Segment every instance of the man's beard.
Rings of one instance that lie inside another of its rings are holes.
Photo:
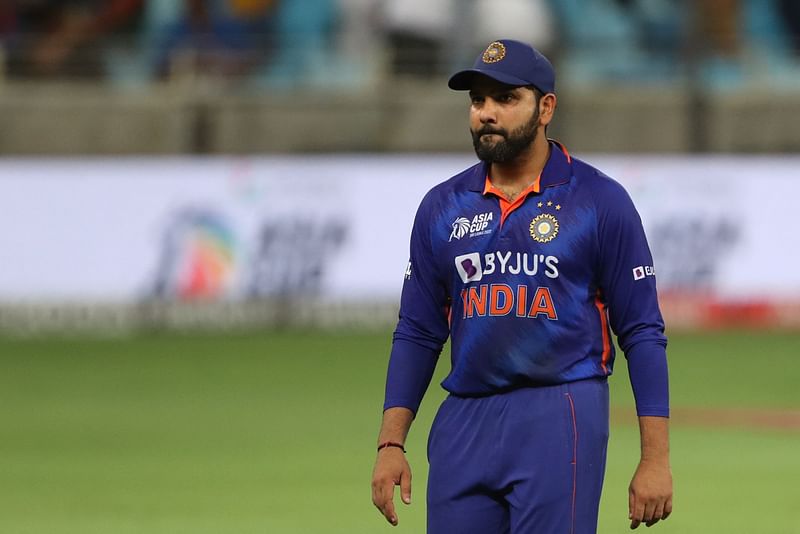
[[[490,125],[484,125],[477,131],[471,130],[473,145],[477,156],[480,160],[491,163],[507,163],[516,159],[526,150],[530,147],[536,138],[538,131],[538,110],[536,110],[530,120],[525,124],[509,133],[505,129],[495,128]],[[483,142],[480,137],[486,134],[495,134],[501,136],[502,140],[495,142]]]

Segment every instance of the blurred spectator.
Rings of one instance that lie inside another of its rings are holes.
[[[475,21],[474,42],[475,46],[483,46],[497,39],[506,38],[514,39],[526,42],[545,53],[548,57],[553,56],[553,49],[556,39],[555,22],[547,0],[476,0],[474,5],[473,20]]]
[[[13,32],[15,25],[15,13],[14,6],[9,2],[5,1],[0,3],[0,43]]]
[[[381,17],[381,0],[338,0],[337,30],[335,38],[335,51],[337,58],[332,63],[336,76],[329,76],[329,83],[352,86],[366,84],[380,73],[384,57],[381,51],[383,41],[379,29]]]
[[[651,60],[658,56],[666,56],[671,61],[676,61],[678,53],[685,43],[686,31],[685,27],[686,19],[684,12],[687,2],[683,0],[617,0],[618,4],[622,6],[633,19],[636,27],[636,38],[640,45],[648,54]]]
[[[656,83],[673,80],[677,74],[679,54],[684,44],[685,21],[680,9],[685,5],[685,1],[667,0],[551,0],[550,4],[557,17],[562,55],[559,69],[565,78],[570,78],[574,85],[584,83],[588,85],[597,81],[636,81]]]
[[[272,26],[278,0],[183,0],[178,2],[166,0],[150,0],[160,5],[151,7],[153,14],[149,20],[151,38],[155,43],[154,71],[161,78],[175,73],[175,69],[204,72],[226,77],[247,74],[265,61],[272,46]]]
[[[559,66],[561,76],[572,80],[572,85],[591,84],[599,80],[617,79],[630,77],[630,71],[639,63],[635,21],[626,6],[620,4],[615,0],[553,0],[551,5],[558,20],[559,33],[563,38],[563,56]]]
[[[258,81],[269,86],[290,87],[300,84],[315,83],[319,85],[327,85],[334,75],[338,52],[334,46],[334,36],[338,19],[338,5],[336,0],[282,0],[274,13],[274,49],[270,60],[261,71]]]
[[[788,40],[790,44],[792,52],[795,56],[800,57],[800,3],[796,0],[778,0],[778,7],[781,18],[788,33]]]
[[[746,40],[745,30],[752,33],[755,41],[759,40],[757,36],[762,20],[760,16],[764,10],[758,7],[758,21],[747,21],[745,14],[749,0],[702,0],[695,3],[695,23],[693,45],[693,57],[688,58],[698,66],[697,79],[707,87],[720,90],[738,87],[745,80],[744,59],[744,47]],[[761,0],[757,0],[759,4],[775,3]],[[775,31],[774,25],[769,31]]]
[[[388,46],[391,69],[394,74],[427,77],[441,73],[444,69],[446,58],[446,50],[452,36],[455,5],[455,0],[385,0],[383,14],[384,25]]]
[[[136,33],[144,0],[67,0],[63,1],[45,0],[13,0],[5,2],[0,14],[0,26],[5,34],[6,58],[8,74],[12,76],[33,77],[99,77],[105,74],[103,55],[105,38],[113,32],[115,38]]]
[[[698,11],[699,33],[706,37],[705,45],[711,55],[728,58],[735,58],[739,56],[741,49],[740,23],[742,19],[740,0],[699,0],[696,4]]]

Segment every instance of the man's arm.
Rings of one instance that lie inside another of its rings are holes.
[[[409,429],[432,378],[438,357],[449,334],[447,293],[436,264],[431,243],[429,218],[432,190],[424,198],[416,214],[410,241],[410,257],[401,295],[399,321],[394,333],[386,380],[383,419],[379,436],[378,446],[388,443],[404,445]],[[396,525],[398,521],[393,502],[394,485],[400,485],[402,500],[409,505],[411,496],[411,472],[403,450],[395,445],[379,448],[373,473],[372,488],[373,502],[391,524]]]
[[[406,505],[411,503],[411,471],[403,450],[398,447],[390,446],[382,448],[378,451],[372,479],[372,500],[375,505],[392,525],[397,526],[398,520],[393,501],[394,487],[399,485],[401,489],[401,498]],[[396,407],[387,409],[383,415],[383,419],[378,439],[378,446],[387,443],[405,444],[407,435],[415,414],[407,408]]]
[[[641,459],[629,487],[629,517],[631,521],[631,529],[635,529],[643,522],[649,527],[670,515],[672,511],[672,500],[673,492],[669,456],[668,418],[662,417],[644,416],[639,418],[641,446]]]
[[[653,262],[641,220],[629,196],[617,183],[605,182],[598,206],[599,220],[598,230],[599,244],[600,287],[607,301],[610,322],[628,362],[628,370],[639,419],[641,438],[641,459],[629,487],[629,517],[633,529],[643,522],[649,527],[672,512],[672,478],[670,473],[668,436],[669,398],[668,370],[663,319],[659,310]]]

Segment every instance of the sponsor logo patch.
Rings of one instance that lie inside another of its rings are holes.
[[[531,277],[543,275],[548,278],[555,279],[559,277],[558,265],[559,261],[557,257],[551,255],[531,254],[527,252],[494,251],[482,254],[475,252],[454,257],[455,265],[460,277],[464,283],[485,279],[494,274],[507,275],[522,275]]]
[[[655,276],[655,272],[653,266],[638,266],[632,269],[634,280],[638,281],[643,279],[649,276]]]
[[[464,283],[482,280],[483,272],[480,254],[476,252],[458,256],[454,258],[456,269]]]

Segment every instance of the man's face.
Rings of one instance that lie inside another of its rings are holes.
[[[512,87],[487,78],[478,78],[470,91],[470,129],[476,154],[481,160],[493,163],[506,163],[514,160],[530,148],[537,135],[539,124],[539,113],[534,91],[525,87]]]

